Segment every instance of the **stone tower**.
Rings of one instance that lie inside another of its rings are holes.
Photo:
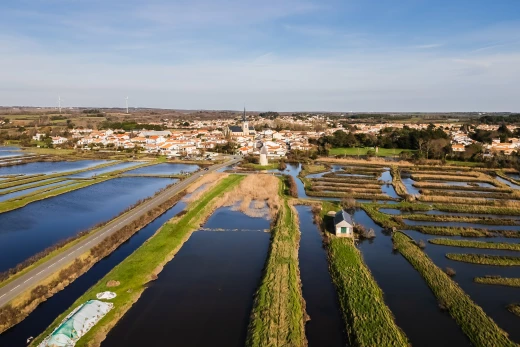
[[[268,161],[267,157],[268,153],[267,149],[265,145],[263,145],[260,150],[260,155],[259,164],[262,166],[266,166],[268,165]]]

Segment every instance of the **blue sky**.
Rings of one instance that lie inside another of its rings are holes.
[[[188,0],[184,1],[150,0],[2,0],[0,4],[0,105],[54,106],[59,94],[67,106],[124,106],[124,99],[128,94],[132,106],[195,109],[239,109],[244,105],[255,110],[300,111],[520,111],[520,1],[514,0],[393,0],[326,0],[322,1],[276,0]]]

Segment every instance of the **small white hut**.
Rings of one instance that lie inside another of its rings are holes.
[[[334,219],[335,235],[339,237],[353,237],[354,233],[353,232],[353,222],[351,217],[348,213],[343,210],[339,210],[335,215]]]

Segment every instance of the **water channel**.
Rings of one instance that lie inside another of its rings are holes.
[[[22,208],[0,214],[0,271],[4,271],[16,265],[31,256],[54,244],[58,241],[72,236],[101,222],[109,220],[139,200],[151,196],[158,190],[175,181],[167,178],[153,178],[125,177],[113,179],[57,196],[34,202]]]
[[[177,254],[164,268],[157,279],[145,291],[139,300],[116,325],[108,335],[102,346],[160,346],[169,343],[185,347],[194,346],[244,346],[253,302],[253,296],[259,284],[267,254],[270,235],[263,230],[269,228],[269,220],[253,218],[227,208],[221,208],[214,213],[205,224],[203,228],[216,229],[245,229],[249,231],[196,231],[182,247]]]

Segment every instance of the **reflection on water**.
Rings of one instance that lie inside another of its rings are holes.
[[[27,346],[26,339],[30,336],[37,336],[43,332],[55,319],[59,315],[67,309],[82,295],[92,286],[106,275],[110,271],[145,242],[151,236],[167,221],[172,218],[184,209],[185,205],[183,202],[179,202],[169,210],[135,234],[108,256],[104,258],[97,263],[89,270],[64,289],[42,303],[26,318],[22,322],[0,335],[0,346],[19,347]]]
[[[162,178],[146,178],[126,177],[113,179],[57,196],[34,202],[20,209],[0,214],[0,271],[4,271],[16,265],[31,256],[54,244],[58,241],[72,236],[101,222],[109,220],[139,200],[153,195],[156,191],[172,183],[172,179]]]
[[[397,325],[401,327],[410,340],[413,346],[470,346],[469,342],[455,322],[448,314],[441,311],[438,306],[437,300],[418,272],[398,253],[393,252],[391,237],[383,233],[382,228],[375,224],[363,210],[357,210],[353,217],[354,221],[363,225],[367,229],[372,228],[376,233],[375,240],[360,242],[359,248],[367,265],[384,293],[385,300],[395,317]]]
[[[49,174],[80,170],[107,163],[107,160],[82,160],[78,161],[72,161],[50,162],[36,162],[6,167],[0,167],[0,175],[25,174]]]
[[[216,211],[204,226],[210,229],[256,229],[260,231],[196,231],[163,270],[137,302],[108,335],[102,346],[165,346],[169,345],[186,346],[244,346],[248,324],[253,302],[253,296],[259,284],[268,249],[270,234],[260,230],[269,228],[269,220],[253,218],[225,207]]]
[[[306,310],[310,317],[310,321],[306,322],[305,331],[308,340],[309,346],[345,346],[347,341],[337,295],[328,270],[328,263],[326,253],[323,247],[323,242],[316,225],[313,222],[313,218],[311,210],[309,206],[296,206],[299,216],[301,236],[299,252],[299,261],[302,285],[303,296],[306,304]]]

